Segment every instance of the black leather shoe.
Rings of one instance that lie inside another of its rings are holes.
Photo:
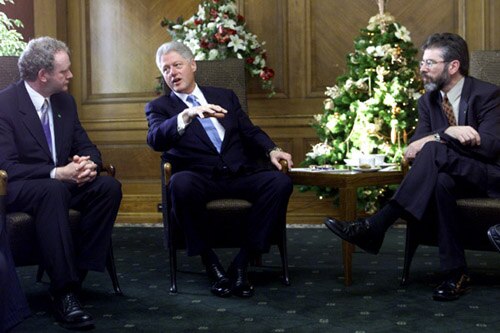
[[[82,309],[82,307],[77,298],[73,293],[68,293],[58,297],[53,297],[52,299],[54,307],[56,319],[62,327],[69,329],[90,329],[94,327],[94,322],[92,316],[88,313]]]
[[[384,239],[384,234],[378,235],[372,232],[367,221],[363,219],[359,219],[353,222],[345,222],[339,221],[333,218],[326,218],[324,223],[331,231],[344,240],[357,246],[369,253],[374,254],[378,254]]]
[[[231,264],[228,270],[228,274],[230,278],[232,286],[232,293],[237,296],[245,298],[252,297],[254,294],[254,288],[248,279],[247,268],[239,268],[232,264]]]
[[[461,296],[470,291],[470,277],[464,273],[454,278],[449,278],[444,281],[437,287],[435,289],[433,293],[433,299],[436,301],[450,301],[457,300]]]
[[[212,282],[211,291],[214,295],[221,297],[229,297],[231,294],[231,283],[224,270],[219,264],[206,264],[206,270],[207,274]]]
[[[489,238],[491,242],[496,248],[499,252],[500,250],[500,224],[497,224],[497,225],[490,227],[487,233]]]

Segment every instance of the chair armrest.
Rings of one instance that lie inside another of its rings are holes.
[[[6,195],[7,189],[7,181],[8,177],[6,171],[2,170],[0,170],[0,195]]]
[[[283,159],[282,158],[279,162],[282,168],[281,171],[282,172],[285,174],[288,174],[290,170],[288,164],[287,160]]]
[[[163,165],[163,166],[164,184],[167,185],[169,184],[172,173],[172,166],[170,162],[165,162]]]
[[[106,172],[109,176],[115,177],[116,170],[114,166],[115,165],[109,164],[105,164],[103,163],[101,172],[102,171]]]

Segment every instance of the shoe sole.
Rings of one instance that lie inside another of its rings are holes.
[[[433,295],[433,299],[434,301],[447,302],[457,300],[462,296],[470,292],[471,288],[469,287],[465,289],[460,293],[454,296],[447,297],[443,296],[439,296]]]
[[[491,242],[500,253],[500,247],[498,243],[496,242],[492,233],[490,229],[489,231],[488,229],[487,234]]]
[[[360,245],[353,242],[349,238],[348,240],[341,231],[336,229],[335,226],[330,224],[325,221],[324,223],[330,231],[331,231],[339,237],[345,241],[357,246],[366,252],[370,254],[376,255],[380,252],[372,249],[367,248],[364,246],[360,246]]]
[[[92,320],[90,321],[84,322],[76,324],[70,324],[64,323],[59,321],[59,325],[62,327],[66,329],[92,329],[90,328],[94,327],[94,321]]]

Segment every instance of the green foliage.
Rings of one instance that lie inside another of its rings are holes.
[[[371,18],[367,27],[361,30],[360,36],[354,40],[354,51],[347,56],[347,73],[337,78],[335,86],[326,88],[323,113],[315,116],[314,126],[320,141],[306,155],[304,166],[328,164],[333,165],[343,164],[344,159],[349,158],[356,159],[365,154],[384,154],[387,162],[397,163],[401,161],[408,137],[415,128],[417,119],[416,105],[422,88],[418,73],[418,63],[415,58],[417,50],[412,44],[409,32],[405,27],[396,22],[392,16],[386,13],[377,15]],[[382,188],[366,188],[358,190],[359,206],[370,213],[375,211],[381,199],[391,195],[393,191],[388,187]],[[325,196],[324,189],[319,189],[317,194]]]
[[[274,70],[266,65],[266,51],[263,47],[265,42],[260,43],[256,35],[247,31],[244,17],[237,13],[237,8],[234,0],[202,0],[198,8],[198,12],[187,20],[180,17],[175,21],[164,18],[160,25],[165,27],[174,40],[183,42],[190,48],[194,55],[196,60],[217,60],[231,57],[245,59],[245,67],[249,75],[260,78],[262,88],[269,91],[269,96],[274,95],[274,86],[272,80],[274,76]]]
[[[0,12],[0,56],[19,56],[22,52],[26,46],[26,44],[23,40],[23,36],[18,32],[17,33],[16,28],[23,27],[23,25],[21,21],[17,19],[12,19],[8,18],[4,12]],[[14,4],[14,0],[0,0],[0,4],[3,5],[7,2]]]

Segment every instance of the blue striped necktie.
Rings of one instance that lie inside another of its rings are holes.
[[[49,110],[49,103],[47,99],[45,99],[43,104],[41,108],[41,121],[46,139],[50,151],[52,154],[52,139],[49,121],[48,108]]]
[[[219,134],[212,121],[209,117],[205,118],[198,118],[198,119],[204,128],[211,141],[220,154],[222,142]],[[187,97],[187,101],[191,103],[192,106],[199,106],[201,105],[198,101],[195,95],[190,95]]]

